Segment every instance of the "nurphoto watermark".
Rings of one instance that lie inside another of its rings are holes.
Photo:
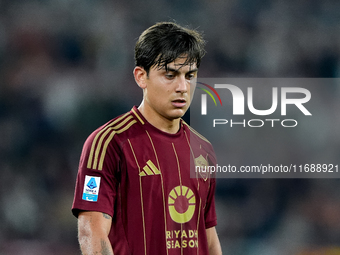
[[[201,78],[197,80],[195,93],[190,109],[190,125],[209,140],[214,147],[217,158],[218,165],[194,166],[196,177],[198,172],[204,177],[207,173],[212,174],[218,178],[339,178],[339,160],[335,153],[325,153],[340,147],[340,139],[331,139],[340,136],[340,117],[335,108],[340,96],[340,79],[283,78]]]

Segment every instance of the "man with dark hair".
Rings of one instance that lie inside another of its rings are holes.
[[[196,83],[197,71],[204,53],[204,41],[199,33],[170,22],[162,22],[149,28],[143,32],[136,43],[134,76],[137,84],[143,89],[143,100],[138,108],[134,106],[131,111],[112,120],[92,133],[85,142],[80,161],[72,212],[78,219],[79,242],[83,254],[107,254],[124,255],[128,254],[159,255],[187,254],[218,255],[222,254],[218,237],[215,229],[216,217],[214,197],[215,187],[215,179],[208,176],[190,176],[190,171],[197,165],[216,165],[216,160],[214,150],[208,141],[185,123],[181,118],[189,107]]]
[[[205,47],[205,42],[200,34],[194,30],[181,27],[173,23],[164,22],[162,23],[158,23],[144,31],[139,38],[136,44],[135,51],[135,65],[142,67],[148,72],[149,72],[150,67],[154,66],[160,68],[165,67],[179,57],[186,56],[184,65],[195,63],[197,68],[200,66],[201,58],[205,55],[204,45]]]

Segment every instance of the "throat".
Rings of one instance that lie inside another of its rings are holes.
[[[176,120],[176,123],[172,123],[169,125],[165,127],[163,128],[165,129],[159,128],[159,129],[167,133],[174,134],[178,132],[180,127],[179,120],[179,118],[177,122]]]
[[[148,122],[158,129],[164,132],[171,134],[175,134],[179,131],[180,127],[180,118],[176,119],[167,119],[166,117],[160,116],[158,117],[160,118],[151,118]]]
[[[181,117],[172,119],[162,115],[153,110],[151,110],[142,103],[138,108],[140,112],[149,123],[158,129],[164,132],[171,134],[175,134],[179,131],[180,127],[180,118]]]

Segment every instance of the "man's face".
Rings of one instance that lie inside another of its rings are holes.
[[[146,87],[144,90],[144,100],[150,110],[162,117],[170,120],[179,118],[183,116],[187,110],[189,108],[196,84],[197,72],[197,68],[195,63],[190,65],[184,65],[186,58],[177,58],[175,61],[160,69],[157,67],[150,68],[149,74],[146,80]]]

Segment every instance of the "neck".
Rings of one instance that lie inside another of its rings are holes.
[[[147,107],[144,106],[146,105],[142,102],[138,108],[138,109],[145,119],[152,125],[162,131],[168,133],[173,134],[177,133],[180,127],[180,118],[173,119],[169,119],[161,115],[156,113],[151,109]]]

